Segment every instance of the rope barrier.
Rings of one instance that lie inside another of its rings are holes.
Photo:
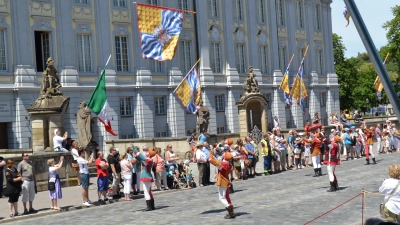
[[[338,208],[351,201],[363,194],[364,193],[361,193],[355,196],[350,199],[347,200],[341,204],[326,212],[311,220],[305,223],[304,224],[304,225],[309,224],[314,221],[322,217]]]

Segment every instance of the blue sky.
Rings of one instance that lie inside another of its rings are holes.
[[[385,22],[390,20],[394,17],[390,9],[396,5],[400,5],[400,0],[355,0],[355,1],[374,43],[377,49],[387,44],[386,33],[382,26]],[[357,56],[357,52],[367,52],[352,21],[348,27],[346,27],[347,22],[343,15],[343,9],[345,5],[343,0],[334,0],[331,5],[332,11],[332,29],[334,33],[336,33],[343,38],[343,42],[347,50],[344,56],[348,57]]]

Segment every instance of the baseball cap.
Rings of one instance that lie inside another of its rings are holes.
[[[203,146],[203,143],[198,142],[196,145],[196,147],[200,147]]]
[[[331,133],[332,133],[336,131],[335,129],[331,129]]]
[[[348,131],[349,131],[349,128],[346,128],[343,130]]]

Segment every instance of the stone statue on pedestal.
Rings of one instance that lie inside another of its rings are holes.
[[[91,118],[92,118],[90,109],[86,107],[87,103],[86,102],[82,102],[80,106],[80,108],[77,112],[77,117],[78,135],[79,143],[82,147],[86,147],[90,142],[92,137],[91,128]]]
[[[200,104],[200,108],[196,113],[196,114],[198,117],[196,127],[196,131],[198,135],[201,133],[203,133],[205,130],[208,134],[209,132],[209,123],[210,115],[208,107],[203,105],[203,101],[201,101]]]
[[[54,62],[51,57],[49,57],[46,63],[47,64],[47,68],[46,69],[43,73],[43,78],[41,86],[41,89],[40,93],[42,98],[51,98],[51,96],[58,95],[62,95],[62,93],[59,89],[61,88],[59,77],[57,73],[57,71],[54,67]]]
[[[246,80],[243,85],[244,90],[246,91],[245,94],[255,93],[259,93],[258,83],[255,77],[256,77],[256,75],[253,71],[253,67],[251,66],[249,66],[247,74],[248,74],[248,78]]]

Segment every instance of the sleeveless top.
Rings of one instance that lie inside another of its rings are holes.
[[[175,153],[171,153],[170,151],[170,158],[175,158],[176,156],[176,154]],[[176,161],[174,160],[170,161],[167,161],[168,164],[176,164]]]

